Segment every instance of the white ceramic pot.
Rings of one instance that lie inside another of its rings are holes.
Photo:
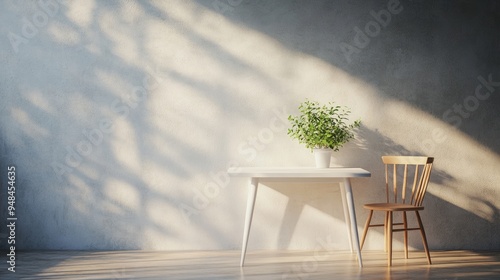
[[[313,152],[315,157],[316,167],[319,168],[329,168],[330,166],[330,162],[332,153],[332,149],[326,148],[328,149],[317,148],[312,150],[314,151]]]

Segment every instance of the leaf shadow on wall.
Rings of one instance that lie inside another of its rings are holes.
[[[500,154],[500,142],[496,141],[500,127],[500,116],[496,112],[500,102],[500,74],[497,67],[500,63],[499,42],[496,34],[500,26],[500,6],[497,1],[467,2],[450,3],[443,1],[400,2],[395,9],[401,11],[387,16],[391,1],[386,0],[365,2],[339,1],[282,1],[235,1],[223,6],[215,5],[226,1],[196,1],[199,5],[218,13],[224,18],[267,35],[289,49],[315,57],[364,81],[377,89],[381,97],[404,102],[457,128],[485,146]],[[481,95],[488,98],[478,98],[475,89],[481,85]],[[373,14],[386,19],[383,25]],[[373,36],[367,34],[370,29],[374,32]],[[345,50],[347,44],[353,49]]]

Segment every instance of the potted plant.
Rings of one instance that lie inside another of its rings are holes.
[[[289,115],[288,119],[292,126],[288,130],[288,135],[296,139],[301,143],[305,144],[307,148],[311,149],[315,153],[316,166],[320,168],[329,168],[330,162],[332,151],[337,151],[346,143],[354,138],[354,129],[360,126],[361,121],[357,120],[350,124],[347,123],[350,110],[346,107],[337,105],[333,102],[330,102],[326,105],[320,105],[319,102],[307,100],[299,105],[299,110],[301,114],[297,116]]]

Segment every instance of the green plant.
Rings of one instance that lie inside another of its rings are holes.
[[[288,135],[296,139],[301,143],[305,144],[307,148],[313,149],[316,148],[330,148],[337,152],[344,144],[354,138],[354,129],[360,126],[361,121],[357,120],[350,124],[346,124],[350,110],[346,107],[337,105],[333,102],[329,102],[328,105],[321,106],[318,102],[307,100],[299,105],[299,111],[302,113],[298,116],[289,115],[288,119],[291,123],[292,127],[288,129]]]

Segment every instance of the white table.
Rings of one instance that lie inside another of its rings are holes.
[[[362,267],[362,259],[360,251],[359,240],[354,203],[350,179],[356,177],[371,177],[370,172],[360,168],[316,168],[294,167],[234,167],[228,169],[228,175],[235,177],[246,177],[250,178],[249,189],[244,229],[240,266],[244,266],[245,257],[253,214],[259,182],[285,181],[302,182],[339,182],[344,210],[344,217],[346,222],[351,251],[355,248],[357,255],[359,266]]]

